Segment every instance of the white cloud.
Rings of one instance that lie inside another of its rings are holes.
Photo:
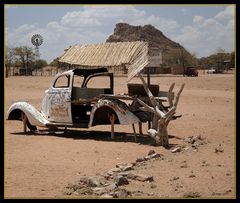
[[[132,6],[84,6],[84,11],[79,11],[69,12],[61,18],[61,24],[66,26],[82,28],[91,27],[100,27],[104,26],[106,27],[113,26],[119,22],[127,22],[133,25],[140,25],[151,24],[159,28],[164,32],[168,32],[172,31],[178,27],[178,23],[171,19],[162,18],[152,15],[148,16],[145,12],[138,9]]]
[[[234,6],[230,6],[226,7],[223,11],[219,12],[216,16],[215,14],[215,19],[220,20],[228,20],[233,18],[234,16]]]
[[[24,32],[28,32],[36,28],[35,25],[24,24],[22,25],[16,29],[15,30],[18,34]]]
[[[206,19],[201,16],[193,16],[193,24],[185,26],[181,29],[180,35],[173,36],[173,39],[181,44],[191,52],[194,53],[198,53],[197,57],[207,56],[213,53],[220,47],[230,52],[234,50],[234,18],[233,11],[232,7],[225,7],[227,8],[220,12],[216,15],[211,18]]]
[[[59,24],[59,23],[55,21],[51,21],[53,22],[49,22],[46,26],[47,29],[56,30],[56,31],[60,31],[64,28],[60,25]]]
[[[202,23],[204,19],[204,17],[200,16],[194,16],[193,21],[195,23]]]
[[[62,17],[61,22],[62,25],[70,26],[74,27],[78,27],[95,26],[100,26],[101,24],[99,20],[94,16],[92,16],[85,12],[68,12],[67,14]]]
[[[124,20],[131,18],[135,19],[137,18],[141,18],[146,14],[143,12],[138,10],[132,6],[83,6],[83,11],[79,11],[69,12],[65,15],[62,17],[61,22],[62,25],[73,26],[84,27],[89,26],[87,27],[96,26],[101,26],[108,23],[114,22],[120,18]]]
[[[179,28],[179,24],[174,20],[165,18],[152,15],[141,18],[131,19],[130,18],[128,22],[133,25],[143,25],[150,24],[154,26],[158,29],[162,31],[163,33],[167,34],[173,32],[178,28]]]

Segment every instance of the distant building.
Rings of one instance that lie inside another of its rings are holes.
[[[143,71],[143,73],[148,73],[148,70],[150,74],[155,74],[164,73],[164,68],[162,66],[162,51],[159,50],[159,48],[152,48],[154,47],[150,48],[149,55],[149,63],[145,68]]]

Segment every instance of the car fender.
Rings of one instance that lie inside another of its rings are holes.
[[[28,120],[31,125],[41,126],[43,127],[50,122],[44,117],[45,116],[34,107],[30,104],[26,102],[16,102],[11,105],[7,112],[7,120],[21,120],[21,112],[22,112],[27,116]]]
[[[127,105],[123,102],[117,99],[99,99],[92,109],[90,115],[89,127],[94,126],[95,124],[94,120],[96,115],[95,116],[96,112],[100,111],[100,112],[103,117],[105,113],[105,117],[107,113],[108,112],[104,111],[101,112],[101,109],[105,109],[102,107],[107,107],[114,112],[117,116],[117,117],[119,124],[127,125],[128,124],[138,123],[140,122],[139,118],[130,111]]]

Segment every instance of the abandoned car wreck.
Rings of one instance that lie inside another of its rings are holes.
[[[146,82],[141,73],[140,73],[149,62],[148,55],[148,44],[145,42],[135,42],[108,43],[97,45],[86,45],[82,46],[78,45],[71,47],[60,57],[59,62],[70,65],[71,69],[55,76],[52,84],[44,93],[41,104],[41,112],[31,105],[25,102],[17,102],[11,105],[7,113],[7,119],[12,120],[23,120],[24,132],[26,132],[28,127],[32,131],[36,131],[38,126],[50,128],[55,127],[61,127],[88,128],[97,125],[111,125],[111,138],[114,139],[114,124],[128,125],[132,124],[135,135],[137,133],[133,124],[139,124],[139,133],[142,133],[141,125],[144,121],[150,123],[148,134],[155,141],[157,145],[168,146],[168,137],[167,126],[170,121],[179,117],[175,115],[180,95],[184,87],[184,83],[181,87],[178,93],[174,94],[173,89],[175,84],[171,85],[168,91],[159,91],[159,85],[150,84],[150,81]],[[139,84],[127,83],[128,93],[114,94],[114,74],[108,71],[109,67],[124,66],[125,66],[128,72],[128,82],[135,76],[138,76],[143,84]],[[95,87],[90,84],[97,79],[102,78],[107,83],[99,87]],[[162,104],[167,101],[167,105]]]

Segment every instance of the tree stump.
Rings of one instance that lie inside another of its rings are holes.
[[[145,90],[149,98],[151,105],[152,106],[150,106],[141,100],[137,98],[138,102],[143,106],[139,108],[143,109],[142,110],[150,112],[154,114],[151,127],[148,131],[148,135],[155,140],[156,145],[167,147],[169,144],[167,127],[170,121],[173,120],[173,115],[175,114],[180,95],[183,89],[185,84],[182,84],[182,85],[179,91],[176,96],[176,97],[173,98],[169,96],[168,98],[169,102],[169,107],[166,107],[156,100],[151,91],[149,90],[147,85],[143,77],[139,72],[138,75],[142,82]],[[173,89],[175,84],[174,83],[170,86],[169,91],[169,93],[171,93]]]

